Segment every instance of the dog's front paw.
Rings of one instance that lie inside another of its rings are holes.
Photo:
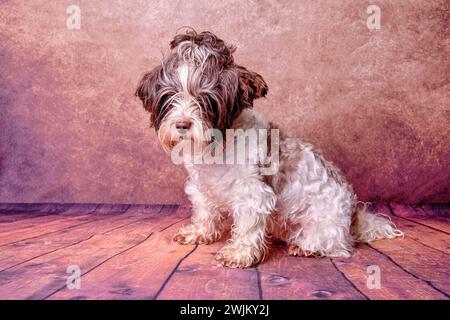
[[[252,266],[258,263],[262,260],[263,254],[262,250],[257,249],[255,246],[241,245],[232,243],[224,247],[218,252],[216,256],[216,260],[223,266],[234,268],[247,268]]]
[[[320,253],[307,250],[303,250],[300,246],[291,244],[293,245],[290,245],[288,250],[288,254],[293,256],[308,257],[315,257],[317,258],[322,257],[324,256]]]
[[[217,234],[206,234],[201,226],[198,226],[194,224],[191,224],[186,226],[181,227],[175,235],[174,234],[173,240],[179,243],[184,245],[193,244],[208,244],[212,243],[218,239],[219,235]]]
[[[319,250],[308,250],[300,246],[295,244],[291,244],[288,251],[289,255],[295,256],[308,257],[320,258],[325,257],[342,257],[347,258],[351,256],[351,251],[340,248],[338,248],[331,250],[327,251]]]

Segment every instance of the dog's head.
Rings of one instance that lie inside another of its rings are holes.
[[[187,138],[197,142],[202,141],[205,130],[214,128],[223,131],[231,127],[233,120],[240,114],[243,109],[252,107],[254,99],[265,96],[268,90],[267,84],[260,75],[234,63],[233,54],[236,48],[229,45],[210,32],[197,33],[191,30],[183,34],[177,34],[170,43],[171,53],[163,59],[162,63],[144,75],[139,84],[136,93],[142,102],[144,107],[151,115],[151,121],[165,150],[169,151],[180,141]]]

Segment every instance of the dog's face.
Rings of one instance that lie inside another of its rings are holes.
[[[243,109],[252,107],[254,99],[265,96],[268,90],[267,84],[260,75],[234,63],[233,55],[235,48],[226,44],[220,39],[210,32],[203,32],[198,34],[194,31],[189,31],[184,34],[176,35],[170,44],[171,52],[160,65],[144,75],[139,84],[136,93],[142,102],[144,107],[151,115],[151,121],[165,150],[170,151],[180,140],[189,139],[200,145],[205,131],[214,128],[223,131],[231,127],[233,120],[240,114]]]

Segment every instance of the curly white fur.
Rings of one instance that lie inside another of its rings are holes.
[[[182,244],[208,244],[217,240],[223,235],[223,221],[227,212],[233,219],[231,238],[227,244],[217,255],[217,260],[223,265],[233,267],[249,267],[263,260],[267,251],[268,240],[272,237],[286,241],[289,246],[289,253],[293,255],[342,257],[350,257],[355,241],[366,242],[403,235],[390,220],[378,214],[370,214],[364,206],[358,206],[355,193],[336,167],[327,161],[311,146],[294,137],[280,134],[278,145],[266,152],[264,144],[245,141],[246,152],[242,153],[238,142],[227,138],[224,152],[225,160],[222,164],[199,164],[188,156],[183,160],[189,175],[185,190],[193,205],[193,216],[190,224],[181,228],[173,239]],[[150,113],[151,124],[155,126],[164,149],[173,152],[188,143],[194,142],[194,150],[204,151],[204,137],[208,129],[218,129],[220,133],[230,128],[247,132],[249,128],[271,130],[275,127],[253,110],[253,100],[265,96],[269,88],[260,75],[236,64],[233,57],[235,48],[226,44],[211,32],[196,33],[192,30],[175,36],[171,43],[172,53],[163,61],[162,65],[145,74],[139,84],[136,94]],[[273,174],[267,175],[267,163],[274,164]],[[243,163],[234,161],[235,153],[245,158]],[[275,164],[272,160],[275,153],[279,159]]]
[[[357,207],[357,199],[351,187],[336,168],[310,146],[293,137],[282,136],[280,143],[280,159],[278,173],[272,176],[262,176],[258,164],[234,165],[202,165],[187,163],[186,167],[189,174],[186,191],[194,207],[192,224],[181,229],[174,239],[181,243],[209,243],[220,238],[223,231],[223,212],[229,212],[233,218],[232,237],[228,244],[218,253],[217,258],[223,265],[234,267],[249,267],[259,262],[264,258],[267,248],[267,238],[272,236],[285,241],[289,244],[289,253],[293,255],[343,257],[350,257],[355,241],[368,242],[384,238],[391,238],[403,235],[390,220],[379,215],[368,213],[366,209]],[[264,118],[252,110],[244,110],[232,127],[246,129],[269,129],[270,125]],[[249,157],[258,156],[257,150],[250,150]]]

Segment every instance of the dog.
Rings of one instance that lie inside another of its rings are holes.
[[[215,152],[232,149],[233,144],[227,134],[225,147],[205,132],[212,128],[224,133],[230,129],[237,130],[263,129],[271,132],[280,129],[253,110],[253,100],[267,96],[268,87],[261,75],[235,63],[234,58],[235,47],[227,44],[211,32],[196,33],[193,29],[177,34],[170,43],[170,53],[164,57],[162,63],[143,75],[136,92],[145,109],[150,112],[150,120],[164,149],[169,152],[188,142],[193,142],[183,153],[183,163],[188,173],[185,191],[193,206],[191,223],[180,228],[173,240],[181,244],[210,244],[220,239],[224,232],[224,220],[227,215],[232,216],[231,238],[215,257],[218,263],[224,266],[238,268],[250,267],[264,260],[268,251],[268,244],[274,239],[284,241],[289,247],[289,254],[294,256],[333,257],[350,257],[355,243],[402,236],[402,232],[387,218],[379,214],[369,212],[364,204],[359,203],[352,187],[338,170],[309,144],[285,133],[278,133],[278,140],[267,154],[259,152],[260,147],[244,143],[248,150],[244,163],[197,163],[185,155],[202,154],[210,144],[221,145]],[[278,156],[273,173],[265,173],[267,160],[274,154]]]

